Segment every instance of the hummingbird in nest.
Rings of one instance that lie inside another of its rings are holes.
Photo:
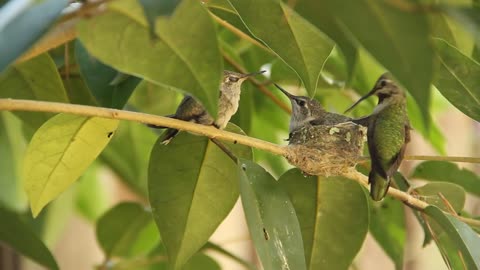
[[[220,94],[218,106],[218,116],[216,120],[208,113],[202,104],[189,95],[185,96],[179,105],[174,115],[167,115],[167,117],[188,121],[204,125],[212,125],[220,129],[225,128],[230,119],[236,112],[238,110],[242,83],[249,77],[263,73],[266,71],[261,71],[247,74],[243,74],[230,71],[224,70],[223,77],[220,88]],[[163,137],[162,142],[164,144],[168,144],[177,134],[179,130],[171,128],[168,128]],[[165,128],[165,127],[153,125],[149,125],[150,127],[157,128]]]
[[[363,118],[368,123],[367,140],[371,163],[371,170],[369,174],[370,194],[373,200],[378,201],[382,200],[388,190],[392,177],[399,167],[402,161],[407,144],[410,140],[410,127],[406,107],[406,93],[394,82],[389,74],[385,72],[376,82],[372,90],[352,105],[346,112],[350,111],[354,107],[362,101],[373,95],[378,96],[378,103],[371,115]]]
[[[289,133],[291,138],[291,133],[301,128],[306,126],[323,125],[333,125],[345,122],[351,121],[352,118],[339,114],[328,112],[324,109],[322,105],[316,100],[305,96],[299,96],[293,95],[288,92],[277,84],[274,84],[280,91],[288,97],[291,102],[292,110],[289,127]]]

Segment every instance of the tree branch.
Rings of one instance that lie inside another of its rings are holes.
[[[166,117],[128,111],[106,108],[72,104],[52,102],[12,99],[0,99],[0,110],[11,111],[25,111],[44,112],[67,113],[85,116],[93,116],[114,119],[134,121],[146,124],[151,124],[159,126],[163,126],[192,132],[212,138],[238,143],[283,156],[287,153],[286,147],[281,146],[254,138],[218,129],[211,126],[207,126]]]
[[[222,130],[209,126],[202,125],[166,117],[122,110],[98,107],[63,103],[15,99],[0,99],[0,111],[23,111],[42,112],[65,113],[94,117],[133,121],[145,124],[150,124],[184,130],[206,136],[210,138],[238,143],[286,157],[288,153],[288,147],[282,146],[251,137]],[[388,191],[389,195],[420,211],[426,208],[429,204],[391,186]],[[368,188],[368,178],[352,168],[341,175],[355,181]],[[474,226],[480,226],[480,221],[462,217],[458,217],[461,221]]]

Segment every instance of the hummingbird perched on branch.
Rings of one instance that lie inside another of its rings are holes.
[[[301,128],[306,126],[325,125],[333,125],[345,122],[351,121],[352,118],[339,114],[328,112],[324,109],[322,105],[316,100],[305,96],[296,96],[291,94],[277,84],[274,84],[278,89],[290,99],[292,110],[290,121],[289,130],[290,136],[295,131]]]
[[[402,161],[407,144],[410,140],[410,127],[406,107],[406,96],[404,91],[393,81],[388,73],[384,73],[377,81],[371,91],[361,98],[345,111],[348,112],[360,102],[373,95],[378,96],[378,103],[371,115],[364,118],[368,120],[367,142],[371,160],[371,170],[369,174],[370,194],[373,200],[380,201],[387,193],[392,177],[399,167]]]
[[[218,128],[221,129],[225,128],[230,119],[236,112],[238,110],[241,90],[241,85],[248,77],[264,73],[266,71],[262,71],[246,74],[242,74],[230,71],[224,70],[223,77],[220,88],[220,94],[218,106],[218,115],[217,120],[210,116],[202,104],[189,95],[185,96],[179,105],[174,115],[168,115],[167,117],[188,121],[204,125],[213,125]],[[162,142],[164,144],[168,144],[177,134],[179,130],[171,128],[168,128],[164,135]],[[153,125],[148,125],[151,127],[160,129],[165,127]]]

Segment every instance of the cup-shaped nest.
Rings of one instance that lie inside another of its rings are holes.
[[[326,176],[337,175],[341,175],[342,173],[355,166],[357,162],[363,154],[363,146],[366,139],[367,128],[352,122],[346,122],[335,125],[321,125],[305,127],[293,132],[291,135],[285,156],[290,163],[302,170],[305,174]]]

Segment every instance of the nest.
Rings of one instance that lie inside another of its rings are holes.
[[[321,125],[305,127],[293,132],[291,135],[287,149],[286,159],[293,165],[297,167],[307,174],[312,175],[321,175],[325,176],[340,175],[355,165],[362,155],[364,142],[366,141],[366,127],[350,122],[346,122],[335,125]]]

